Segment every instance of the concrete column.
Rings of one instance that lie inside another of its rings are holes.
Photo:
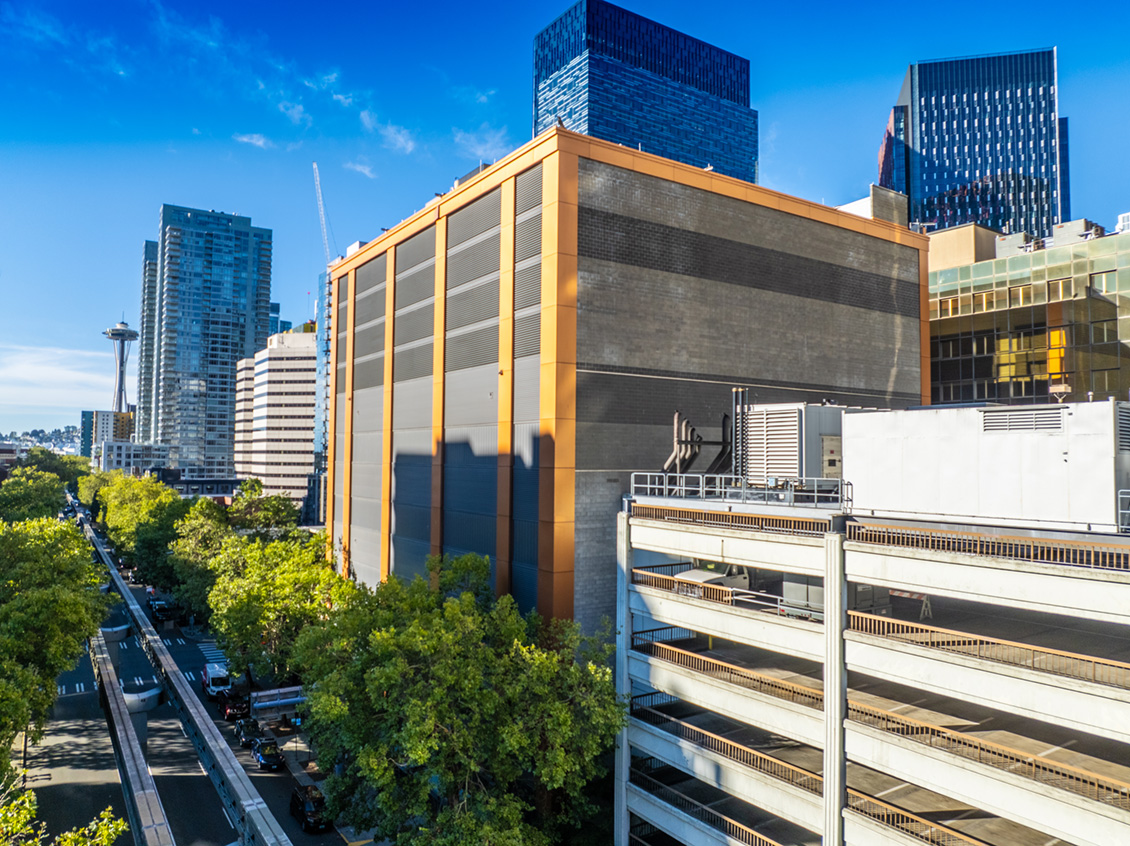
[[[846,799],[846,765],[844,724],[847,714],[847,674],[845,660],[845,644],[843,635],[847,622],[847,586],[844,563],[844,535],[840,533],[827,533],[825,537],[824,629],[825,634],[824,691],[824,726],[825,730],[823,771],[824,787],[824,846],[844,846],[843,810]]]
[[[629,515],[622,511],[617,516],[617,593],[616,597],[617,631],[617,646],[615,668],[616,693],[623,697],[630,696],[631,690],[628,662],[632,636],[632,616],[629,610],[628,592],[632,562]],[[626,795],[631,759],[627,728],[619,733],[616,745],[614,797],[614,846],[628,846],[629,830],[629,818]]]

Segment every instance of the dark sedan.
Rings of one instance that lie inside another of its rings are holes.
[[[263,737],[264,733],[257,719],[253,718],[244,718],[236,721],[235,727],[237,740],[239,741],[241,747],[250,747],[256,739]]]
[[[251,744],[251,754],[254,761],[259,765],[260,769],[278,770],[283,764],[283,756],[279,749],[277,741],[272,737],[265,736],[257,739]]]

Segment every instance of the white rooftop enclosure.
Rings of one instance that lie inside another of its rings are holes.
[[[1130,403],[1110,402],[1017,407],[943,407],[888,411],[846,410],[843,421],[844,478],[853,485],[855,516],[945,519],[974,524],[998,524],[1078,531],[1119,531],[1119,491],[1130,488]]]

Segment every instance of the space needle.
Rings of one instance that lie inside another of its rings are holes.
[[[128,410],[126,399],[126,367],[129,343],[138,339],[139,335],[137,331],[130,329],[125,322],[120,322],[115,326],[104,330],[103,334],[114,343],[117,371],[116,375],[112,411],[121,412]]]

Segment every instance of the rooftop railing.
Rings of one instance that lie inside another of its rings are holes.
[[[787,517],[735,512],[648,505],[633,502],[629,510],[632,517],[677,523],[808,537],[821,537],[832,529],[831,519]]]
[[[631,476],[631,492],[633,496],[645,496],[714,501],[727,503],[780,505],[850,510],[852,496],[850,483],[841,479],[813,477],[770,477],[761,482],[752,481],[743,476],[724,474],[681,474],[658,472],[636,472]]]
[[[846,539],[851,541],[904,548],[1033,561],[1086,568],[1125,571],[1130,571],[1130,546],[1079,541],[1006,536],[952,530],[848,523]]]
[[[961,632],[854,611],[848,611],[848,626],[851,631],[867,634],[1036,671],[1123,689],[1130,689],[1130,664],[1122,662]]]

